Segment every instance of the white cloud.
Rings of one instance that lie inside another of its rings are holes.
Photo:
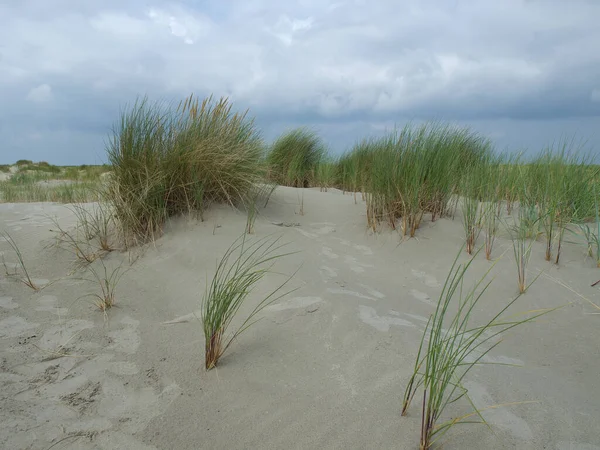
[[[210,32],[211,24],[209,20],[197,14],[195,15],[179,10],[180,11],[171,12],[164,10],[155,8],[151,8],[147,14],[150,19],[157,24],[169,29],[172,35],[181,39],[186,44],[191,45],[195,43],[200,37],[205,36]]]
[[[43,84],[31,89],[27,95],[27,100],[38,103],[49,102],[52,98],[52,88],[47,84]]]
[[[273,27],[267,27],[268,31],[279,39],[284,45],[289,46],[293,44],[294,36],[301,32],[310,30],[313,26],[314,20],[311,16],[305,19],[291,19],[286,15],[281,15]]]
[[[145,35],[147,28],[146,23],[142,20],[132,17],[128,14],[124,13],[103,12],[89,20],[93,28],[99,31],[113,34],[120,37],[137,36]]]

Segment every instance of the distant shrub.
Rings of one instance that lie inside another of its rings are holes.
[[[279,184],[296,187],[309,187],[315,183],[316,171],[318,166],[325,156],[326,150],[322,142],[316,133],[304,128],[298,128],[283,134],[273,144],[268,155],[267,160],[269,171],[269,177]]]
[[[75,180],[79,180],[80,176],[80,172],[78,168],[76,167],[67,167],[64,171],[64,172],[62,177],[66,179]]]
[[[33,171],[49,173],[53,174],[57,174],[61,172],[60,167],[46,163],[42,164],[41,163],[35,164],[33,163],[19,166],[19,171]]]
[[[30,165],[34,163],[30,160],[26,160],[22,159],[23,160],[18,160],[16,163],[17,166]]]

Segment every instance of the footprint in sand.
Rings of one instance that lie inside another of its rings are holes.
[[[352,296],[355,297],[369,300],[376,301],[376,298],[365,295],[358,292],[352,291],[347,289],[339,288],[329,288],[326,290],[330,293],[338,295]]]
[[[373,265],[360,262],[354,257],[347,255],[345,257],[345,263],[349,265],[351,270],[356,273],[364,273],[366,268],[371,268],[376,267]]]
[[[384,294],[369,286],[364,284],[359,284],[359,286],[363,288],[369,295],[374,297],[378,299],[382,299],[386,297],[385,296]]]
[[[364,323],[373,327],[382,332],[388,332],[391,326],[414,327],[416,326],[410,322],[397,317],[387,316],[379,316],[374,308],[360,304],[359,309],[359,317]]]
[[[269,311],[281,311],[293,309],[307,308],[322,302],[322,298],[318,297],[294,297],[269,306],[264,310]]]
[[[40,306],[36,307],[36,311],[43,312],[50,312],[60,316],[65,316],[68,312],[68,308],[60,307],[58,305],[58,298],[55,296],[49,295],[45,295],[39,298],[38,302]]]
[[[338,259],[339,257],[340,256],[335,253],[333,251],[330,247],[326,247],[324,246],[321,251],[321,254],[331,259]]]
[[[0,321],[0,338],[7,338],[16,337],[20,336],[30,330],[38,327],[40,324],[28,322],[25,318],[18,316],[11,316],[7,318]]]
[[[39,348],[44,351],[51,352],[56,351],[62,348],[69,347],[69,343],[72,343],[76,336],[84,330],[94,328],[93,322],[86,320],[75,319],[64,322],[57,322],[57,324],[47,329],[39,342]]]
[[[426,285],[429,287],[435,288],[440,286],[439,282],[437,280],[434,276],[427,274],[426,272],[420,271],[413,269],[412,271],[412,275],[416,278],[421,279],[424,283]]]
[[[304,236],[309,238],[314,239],[318,238],[318,235],[313,233],[308,232],[300,228],[294,228],[295,230]]]
[[[435,303],[431,301],[430,296],[425,293],[422,292],[415,289],[411,289],[409,292],[415,299],[420,301],[429,305],[435,305]]]
[[[137,331],[140,322],[130,317],[124,317],[121,321],[126,327],[120,330],[110,332],[107,335],[113,339],[113,344],[107,348],[113,350],[130,354],[136,353],[140,343],[140,337]]]
[[[324,235],[332,233],[336,231],[335,224],[327,222],[323,222],[325,223],[311,223],[310,226],[312,227],[312,231],[313,231],[319,235]]]
[[[362,252],[364,256],[369,256],[373,255],[373,252],[371,248],[367,246],[363,245],[352,244],[352,243],[346,240],[339,238],[338,239],[338,240],[342,245],[350,247],[353,247],[354,249]]]
[[[321,266],[320,271],[321,277],[324,282],[326,282],[332,279],[337,277],[338,275],[336,271],[327,266]]]
[[[18,303],[14,302],[12,297],[0,297],[0,308],[7,309],[15,309],[19,307]]]

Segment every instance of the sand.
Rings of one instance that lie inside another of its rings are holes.
[[[171,222],[162,238],[136,255],[114,252],[105,259],[108,267],[129,267],[117,289],[117,306],[103,315],[86,295],[99,289],[83,273],[69,275],[73,268],[72,254],[53,248],[52,217],[57,217],[63,227],[73,227],[75,218],[67,207],[55,204],[0,204],[0,228],[8,231],[19,244],[34,280],[47,286],[37,293],[2,272],[0,287],[0,448],[13,449],[257,449],[418,449],[420,420],[418,403],[413,404],[408,417],[400,417],[401,401],[427,317],[432,313],[451,264],[464,238],[461,219],[424,222],[417,238],[402,242],[390,229],[375,235],[366,231],[364,203],[338,191],[304,190],[304,215],[299,215],[299,190],[279,187],[255,224],[258,238],[278,232],[299,253],[282,260],[278,269],[287,274],[302,266],[291,284],[299,290],[263,311],[263,319],[238,339],[216,369],[206,373],[203,366],[204,335],[196,317],[207,277],[212,276],[217,259],[244,229],[246,215],[223,206],[209,210],[203,223],[182,217]],[[444,437],[444,449],[525,449],[600,450],[600,317],[585,300],[557,283],[557,279],[599,304],[600,291],[590,286],[600,275],[581,245],[567,244],[559,267],[543,260],[543,242],[535,245],[530,267],[532,273],[545,272],[519,301],[514,311],[569,305],[510,334],[484,360],[522,366],[486,365],[474,368],[465,382],[476,405],[481,408],[502,403],[536,401],[485,411],[489,425],[459,425]],[[495,279],[474,317],[483,320],[516,294],[516,274],[510,241],[500,237],[494,255],[501,258],[492,271]],[[270,275],[248,301],[251,306],[282,278]],[[469,274],[470,281],[483,274],[491,265],[480,253]],[[10,268],[17,261],[7,244],[0,241],[0,250]],[[468,404],[460,402],[447,410],[447,418],[468,412]]]

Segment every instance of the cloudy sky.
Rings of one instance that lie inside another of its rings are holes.
[[[184,0],[177,2],[125,0],[84,1],[78,0],[0,0],[0,163],[20,159],[47,160],[56,164],[101,162],[104,157],[104,141],[121,109],[140,95],[175,101],[191,93],[229,96],[237,109],[249,108],[267,140],[293,126],[308,125],[318,130],[334,152],[341,152],[361,137],[379,134],[396,125],[433,119],[468,125],[493,139],[499,148],[536,150],[564,136],[585,139],[596,154],[600,154],[600,5],[599,0],[306,0],[297,2],[274,0]]]

